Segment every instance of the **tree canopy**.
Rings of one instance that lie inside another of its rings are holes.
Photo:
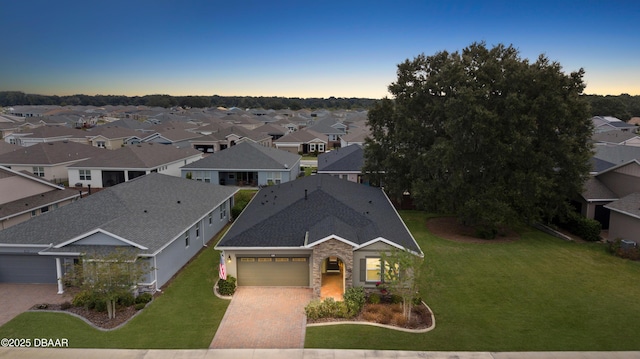
[[[517,49],[501,44],[489,49],[484,43],[475,43],[458,52],[441,51],[431,56],[420,55],[398,65],[397,80],[388,87],[394,99],[382,99],[369,111],[368,120],[372,133],[365,150],[365,169],[375,181],[381,181],[389,194],[397,198],[408,191],[419,208],[458,215],[460,220],[477,228],[480,236],[493,237],[500,227],[517,222],[547,219],[563,213],[568,207],[568,199],[580,191],[589,171],[591,124],[587,105],[581,94],[584,88],[582,69],[568,74],[563,73],[560,64],[540,55],[534,63],[520,57]]]

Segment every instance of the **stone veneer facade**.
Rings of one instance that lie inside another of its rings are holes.
[[[322,262],[330,256],[336,256],[344,263],[344,276],[345,290],[352,287],[353,279],[352,275],[353,265],[353,248],[351,245],[335,239],[330,239],[319,244],[313,248],[313,260],[312,275],[313,279],[312,284],[314,296],[319,298],[321,294],[322,276]]]

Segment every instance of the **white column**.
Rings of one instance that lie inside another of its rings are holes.
[[[56,262],[57,278],[58,290],[57,294],[63,294],[64,292],[64,288],[62,280],[62,271],[61,258],[57,257],[56,258]]]

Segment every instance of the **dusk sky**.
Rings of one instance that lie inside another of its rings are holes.
[[[396,80],[397,64],[421,54],[431,55],[443,50],[459,51],[474,42],[486,42],[488,48],[500,43],[518,48],[521,57],[534,61],[541,54],[560,63],[566,73],[585,68],[586,94],[640,95],[640,1],[375,1],[242,1],[175,1],[153,0],[101,1],[1,0],[0,5],[0,32],[2,36],[2,53],[0,57],[0,91],[12,90],[46,95],[96,94],[138,96],[150,94],[189,95],[382,98],[389,95],[386,87]]]

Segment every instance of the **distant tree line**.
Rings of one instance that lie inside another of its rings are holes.
[[[628,94],[622,94],[617,96],[587,95],[582,96],[586,99],[590,106],[590,112],[592,116],[613,116],[624,121],[628,121],[631,117],[640,117],[640,96],[632,96]]]
[[[362,98],[296,98],[274,97],[228,96],[180,96],[158,95],[135,96],[131,97],[120,95],[98,95],[92,96],[79,94],[67,96],[26,94],[18,91],[5,91],[0,93],[0,106],[40,105],[79,106],[103,106],[110,105],[117,106],[140,105],[152,107],[162,107],[166,108],[178,106],[196,108],[220,107],[259,108],[279,110],[284,109],[298,110],[303,108],[314,109],[369,109],[378,100]]]

